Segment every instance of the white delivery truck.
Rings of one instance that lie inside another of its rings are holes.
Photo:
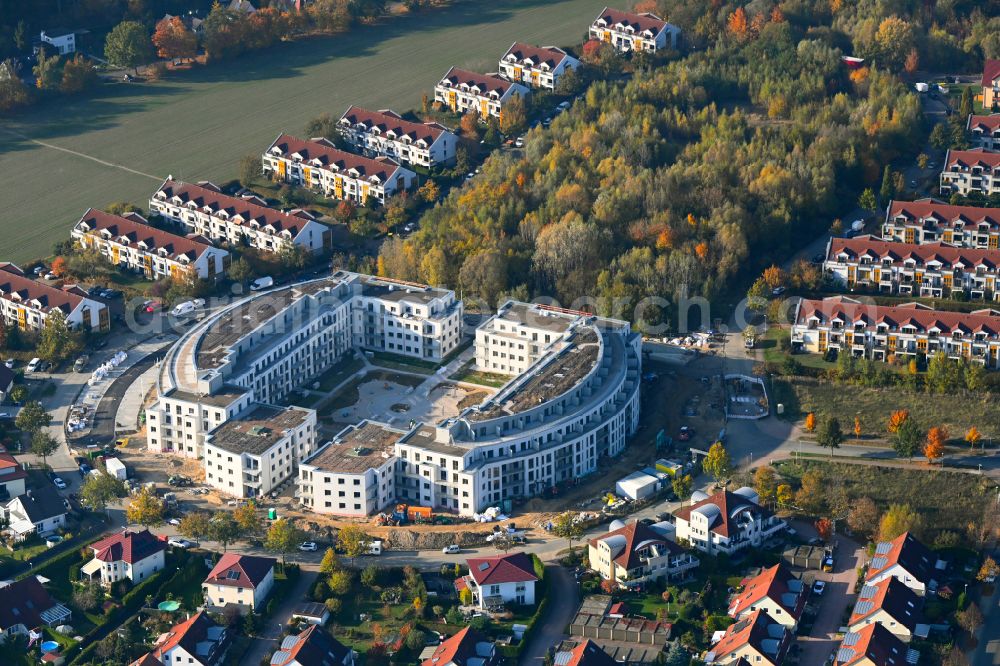
[[[125,481],[127,478],[127,471],[125,466],[119,458],[107,458],[105,461],[106,472],[120,481]]]

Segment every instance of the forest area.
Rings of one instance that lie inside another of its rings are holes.
[[[595,81],[569,111],[557,117],[550,128],[530,131],[523,153],[497,152],[488,159],[481,174],[450,194],[420,219],[419,231],[407,239],[389,239],[382,247],[377,266],[383,275],[451,287],[495,305],[502,297],[553,298],[568,308],[585,303],[601,314],[631,319],[640,329],[673,321],[672,306],[635,309],[635,304],[653,295],[674,304],[683,296],[733,303],[765,266],[779,262],[829,228],[834,219],[849,210],[863,188],[877,186],[886,163],[918,154],[928,134],[918,98],[903,77],[917,71],[972,72],[1000,52],[1000,25],[995,2],[884,0],[758,0],[748,3],[644,1],[636,9],[656,12],[684,30],[684,53],[631,61],[628,75]],[[850,70],[841,61],[842,54],[865,57],[865,67]]]

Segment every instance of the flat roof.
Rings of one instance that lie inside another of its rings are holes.
[[[349,426],[339,433],[335,439],[302,463],[314,466],[322,471],[357,474],[365,472],[369,469],[383,465],[388,458],[394,455],[394,445],[406,432],[373,421],[365,421],[359,424]]]
[[[534,304],[516,302],[504,307],[496,316],[495,319],[560,333],[565,332],[573,322],[579,319],[581,315],[572,315],[543,309]]]
[[[271,405],[258,404],[253,410],[244,416],[225,422],[209,433],[210,439],[206,443],[234,453],[262,454],[281,440],[285,435],[286,430],[299,426],[309,417],[310,410],[293,407],[284,408]]]
[[[423,425],[407,434],[404,444],[416,446],[433,452],[461,457],[470,451],[468,447],[450,442],[441,442],[436,439],[436,432],[434,426]]]
[[[248,392],[248,390],[238,386],[228,384],[222,386],[219,390],[212,394],[199,394],[187,391],[176,389],[166,393],[164,397],[189,402],[195,402],[212,406],[224,407],[229,405],[234,401]]]

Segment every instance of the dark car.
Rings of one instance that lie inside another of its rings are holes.
[[[678,440],[683,441],[690,441],[695,433],[694,429],[687,426],[682,426],[678,434]]]

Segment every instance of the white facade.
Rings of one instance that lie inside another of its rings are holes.
[[[568,70],[580,67],[580,61],[570,56],[563,50],[555,46],[535,47],[523,43],[515,42],[499,61],[499,74],[509,80],[523,84],[531,88],[554,90],[563,74]]]
[[[733,554],[751,547],[758,547],[787,527],[784,522],[757,504],[757,495],[752,489],[742,488],[733,493],[722,491],[706,498],[703,493],[693,495],[690,505],[674,512],[677,542],[687,542],[697,549],[710,554]]]
[[[44,43],[53,46],[59,55],[67,55],[76,51],[75,33],[71,32],[54,32],[50,34],[45,31],[41,31],[40,36],[40,40]]]
[[[978,147],[986,150],[1000,150],[1000,114],[993,114],[989,115],[970,115],[967,124],[967,128],[971,142],[974,147]]]
[[[0,262],[0,318],[7,326],[15,326],[22,330],[41,330],[50,312],[56,307],[63,311],[67,325],[75,329],[88,329],[94,331],[106,331],[110,329],[110,312],[104,303],[90,299],[79,286],[54,287],[28,277],[14,264]]]
[[[508,301],[499,308],[498,313],[476,328],[476,369],[482,372],[510,375],[522,375],[543,356],[570,331],[576,317],[567,316],[561,311],[536,304],[527,304]]]
[[[480,74],[452,67],[437,84],[434,89],[434,100],[446,106],[456,113],[478,112],[483,121],[490,116],[502,118],[503,107],[515,96],[526,97],[530,91],[525,86],[503,79],[493,74]]]
[[[274,572],[273,567],[261,583],[254,587],[241,587],[208,583],[203,583],[203,592],[207,603],[212,606],[223,607],[229,604],[235,604],[245,608],[253,610],[262,609],[274,584]]]
[[[150,211],[184,225],[190,231],[213,241],[237,245],[245,244],[265,252],[279,252],[297,247],[312,252],[318,252],[329,246],[330,230],[306,212],[298,209],[285,213],[269,207],[258,197],[234,197],[223,194],[219,187],[209,182],[194,184],[184,183],[168,178],[153,195],[149,201]]]
[[[652,13],[636,14],[605,8],[589,27],[589,38],[609,43],[617,50],[623,53],[638,52],[654,52],[668,47],[676,48],[681,28],[664,21]]]
[[[962,151],[952,149],[947,152],[940,178],[940,194],[945,195],[956,193],[966,196],[973,194],[980,194],[987,197],[1000,193],[1000,153],[987,152],[980,148]]]
[[[454,164],[458,140],[455,134],[447,128],[437,123],[421,123],[404,120],[400,115],[391,110],[369,111],[352,105],[339,120],[338,130],[343,138],[358,151],[368,156],[385,156],[405,164],[416,165],[429,168]]]

